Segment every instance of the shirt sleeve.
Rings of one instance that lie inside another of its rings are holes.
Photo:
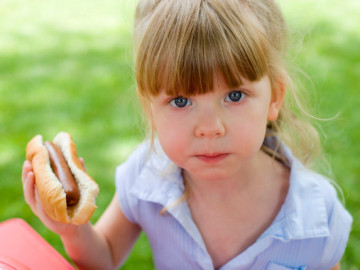
[[[115,179],[115,183],[119,201],[120,206],[125,216],[130,222],[137,223],[138,217],[138,205],[139,199],[130,192],[132,187],[141,171],[144,164],[145,156],[149,148],[147,144],[143,143],[136,149],[126,162],[120,165],[116,168]]]
[[[332,187],[331,194],[327,199],[328,206],[330,201],[331,205],[329,216],[329,229],[330,235],[326,238],[325,243],[323,254],[321,261],[321,269],[329,269],[336,265],[341,259],[344,253],[349,236],[351,228],[352,222],[352,217],[343,206],[340,202],[336,196],[335,190]]]

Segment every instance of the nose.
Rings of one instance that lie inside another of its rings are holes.
[[[203,112],[198,117],[196,125],[195,132],[196,137],[211,138],[216,138],[224,136],[226,131],[223,119],[219,113],[212,111],[207,110],[209,111]]]

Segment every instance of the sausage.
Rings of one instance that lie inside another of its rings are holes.
[[[54,160],[53,163],[59,158],[56,154],[54,159],[45,146],[42,135],[38,134],[31,139],[26,146],[26,158],[32,165],[39,198],[45,212],[49,217],[55,221],[66,224],[71,224],[80,225],[88,222],[96,209],[96,198],[99,191],[99,187],[95,180],[87,174],[78,157],[76,147],[70,134],[62,131],[57,134],[52,141],[60,150],[64,155],[66,164],[70,167],[72,175],[76,182],[80,196],[77,195],[73,196],[73,191],[68,193],[67,197],[64,190],[63,186],[57,178],[63,179],[57,176],[51,167],[50,154]],[[47,143],[50,152],[54,150],[52,146]],[[73,204],[78,198],[80,198],[76,204],[69,206],[68,203]],[[56,167],[55,163],[52,167]]]
[[[53,142],[45,141],[44,145],[48,151],[51,165],[52,169],[62,185],[65,193],[66,193],[66,200],[67,206],[71,206],[77,204],[80,198],[80,192],[76,182],[73,175],[70,170],[67,164],[62,152],[59,147],[57,147]]]

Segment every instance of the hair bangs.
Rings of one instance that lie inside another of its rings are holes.
[[[183,95],[187,96],[207,93],[213,90],[213,82],[215,73],[221,72],[230,89],[242,85],[241,77],[252,81],[256,81],[264,76],[268,68],[268,60],[263,46],[264,36],[256,25],[250,23],[245,12],[234,13],[219,1],[188,1],[184,4],[180,1],[173,1],[172,5],[166,4],[167,9],[162,9],[158,6],[151,19],[147,30],[143,37],[137,53],[136,71],[138,87],[141,94],[145,96],[151,95],[156,96],[164,89],[169,96]]]

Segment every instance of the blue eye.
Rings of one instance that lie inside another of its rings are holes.
[[[231,92],[226,96],[225,101],[230,102],[238,102],[244,99],[246,96],[243,92],[239,91],[233,91]]]
[[[175,107],[180,108],[185,107],[191,105],[191,103],[189,99],[184,97],[180,97],[182,96],[178,97],[177,97],[172,100],[171,99],[170,105],[174,106]]]

